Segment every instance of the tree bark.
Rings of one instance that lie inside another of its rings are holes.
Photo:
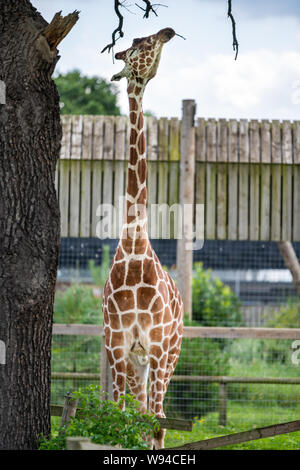
[[[49,31],[49,26],[28,0],[0,1],[0,80],[5,83],[5,104],[0,104],[0,340],[4,345],[5,355],[0,362],[0,449],[36,449],[39,435],[50,433],[50,367],[53,305],[59,248],[60,228],[60,218],[55,186],[55,169],[60,150],[61,132],[59,102],[59,96],[51,77],[59,56],[55,48],[58,43],[71,28],[60,15],[56,16],[56,26]]]

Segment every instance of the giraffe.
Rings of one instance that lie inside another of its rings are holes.
[[[133,40],[132,46],[127,50],[117,53],[115,57],[125,62],[125,67],[121,72],[113,76],[112,81],[127,77],[127,91],[129,100],[130,134],[130,157],[128,167],[128,181],[125,200],[125,216],[120,238],[113,260],[103,294],[103,312],[106,350],[112,374],[114,399],[117,403],[125,393],[126,381],[130,391],[138,401],[142,414],[148,410],[157,417],[164,417],[163,402],[166,391],[178,360],[181,344],[183,324],[183,305],[181,297],[173,280],[163,268],[149,241],[147,230],[146,146],[142,102],[144,90],[147,84],[156,74],[163,45],[176,34],[171,28],[166,28],[148,37]],[[154,435],[154,441],[149,444],[156,449],[164,448],[165,429],[162,429]],[[149,377],[149,391],[147,396],[147,383]]]

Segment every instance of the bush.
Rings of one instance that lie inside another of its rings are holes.
[[[225,285],[221,280],[211,277],[211,270],[205,270],[202,263],[195,263],[194,268],[192,284],[193,294],[193,318],[203,326],[240,326],[242,322],[241,303],[237,296],[233,293],[229,286]]]
[[[77,284],[73,284],[64,290],[59,290],[56,292],[54,306],[54,323],[64,323],[99,324],[99,317],[102,316],[101,301],[97,298],[95,296],[93,292],[93,288],[89,286]]]
[[[107,279],[109,274],[110,264],[110,249],[109,245],[103,245],[103,248],[102,261],[100,266],[96,266],[96,264],[94,260],[90,260],[89,263],[89,267],[93,280],[94,283],[101,288],[104,288]]]
[[[141,414],[138,410],[138,403],[131,396],[127,395],[124,398],[126,407],[125,412],[121,410],[117,403],[100,399],[101,388],[95,385],[91,385],[73,393],[74,398],[78,398],[78,407],[81,408],[76,417],[72,417],[67,426],[61,427],[49,438],[43,437],[40,439],[39,450],[63,450],[66,446],[66,437],[77,436],[90,438],[93,443],[100,444],[108,444],[114,446],[118,445],[126,449],[135,449],[142,450],[148,448],[148,444],[143,440],[143,436],[149,436],[153,437],[153,433],[159,429],[159,423],[153,416],[146,414]]]

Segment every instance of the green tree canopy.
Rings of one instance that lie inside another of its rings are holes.
[[[115,85],[108,82],[104,79],[98,76],[90,77],[83,76],[80,71],[76,69],[65,74],[59,74],[55,80],[60,96],[61,114],[78,114],[101,115],[120,115],[120,110],[117,104],[117,99],[118,91]]]

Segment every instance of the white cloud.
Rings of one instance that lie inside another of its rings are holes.
[[[205,116],[243,118],[263,118],[300,119],[300,107],[297,100],[292,100],[295,95],[295,85],[300,78],[300,53],[294,52],[284,52],[278,53],[267,50],[257,50],[242,54],[238,61],[234,61],[231,55],[218,54],[207,57],[201,64],[195,61],[193,65],[181,65],[173,76],[164,67],[161,74],[151,83],[151,97],[147,92],[145,97],[146,107],[153,110],[159,115],[177,115],[180,111],[180,101],[185,98],[195,98],[198,106],[198,115]],[[175,63],[168,66],[175,70]]]

